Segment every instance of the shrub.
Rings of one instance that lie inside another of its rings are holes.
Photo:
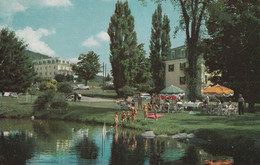
[[[57,91],[62,93],[66,93],[66,94],[74,92],[73,91],[73,90],[70,83],[68,82],[61,82],[57,84]]]
[[[64,95],[55,93],[53,90],[48,90],[42,94],[38,97],[34,103],[34,112],[45,112],[49,111],[50,112],[54,110],[66,110],[68,106],[68,103],[67,103]]]
[[[56,91],[57,89],[56,85],[53,84],[53,83],[46,81],[42,82],[39,84],[39,90],[42,91],[51,90]]]
[[[149,84],[139,84],[138,86],[138,90],[141,91],[146,92],[151,90],[152,89]]]
[[[125,86],[121,88],[118,90],[118,93],[119,97],[122,97],[126,99],[129,97],[127,96],[133,96],[134,94],[133,88],[132,90],[129,86]]]

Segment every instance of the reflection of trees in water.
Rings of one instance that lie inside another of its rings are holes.
[[[111,151],[111,155],[110,164],[126,164],[124,165],[131,164],[129,165],[136,164],[144,164],[145,158],[145,145],[142,138],[138,138],[134,133],[132,133],[121,131],[119,136],[117,130],[114,134],[114,139],[112,145]]]
[[[184,156],[181,158],[183,162],[182,163],[186,165],[199,165],[201,164],[200,160],[201,160],[200,156],[199,151],[195,146],[191,145],[189,145],[185,152]]]
[[[225,139],[220,136],[214,140],[211,144],[206,144],[201,147],[207,152],[213,155],[218,156],[229,156],[233,157],[235,165],[236,164],[260,164],[260,159],[259,155],[260,153],[260,149],[255,146],[255,141],[251,139],[244,137],[238,137],[230,139]]]
[[[150,158],[150,164],[159,164],[163,163],[164,160],[162,159],[162,155],[165,151],[165,143],[164,141],[160,141],[155,139],[151,139],[150,142],[150,152],[149,150],[148,155]]]
[[[32,137],[28,137],[25,133],[21,133],[13,135],[7,136],[3,136],[3,134],[1,132],[0,139],[0,164],[16,165],[21,164],[25,164],[26,160],[31,158],[33,156],[32,154],[34,150],[35,146],[35,141]]]
[[[99,149],[95,143],[87,137],[83,138],[78,144],[77,143],[75,147],[77,152],[79,153],[80,157],[80,158],[87,159],[97,159]]]

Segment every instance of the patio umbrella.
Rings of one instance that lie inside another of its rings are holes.
[[[185,91],[175,86],[171,85],[167,87],[160,91],[160,94],[169,94],[167,95],[172,94],[170,95],[175,94],[184,94],[185,92]]]
[[[203,94],[208,95],[221,96],[230,97],[228,96],[233,96],[234,92],[234,91],[226,87],[222,86],[218,84],[217,85],[210,87],[204,90],[203,89]]]

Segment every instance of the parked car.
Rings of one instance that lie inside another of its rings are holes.
[[[143,100],[147,100],[151,99],[151,97],[149,93],[141,93],[140,95]],[[133,99],[138,100],[136,99],[140,96],[138,95],[137,95],[133,97],[135,98]]]
[[[73,86],[73,89],[76,90],[89,90],[89,86],[86,86],[82,84],[80,84]]]

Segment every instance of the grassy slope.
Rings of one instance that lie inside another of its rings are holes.
[[[246,113],[245,115],[241,116],[237,115],[225,116],[211,116],[193,115],[189,115],[188,112],[184,112],[175,114],[169,113],[164,113],[165,116],[161,118],[157,121],[150,119],[144,120],[142,111],[138,111],[136,119],[136,123],[125,123],[125,126],[131,128],[135,129],[139,129],[143,131],[148,130],[153,130],[157,134],[166,134],[170,135],[175,134],[181,132],[194,132],[199,134],[201,132],[205,129],[219,133],[228,137],[240,136],[249,137],[260,138],[260,112],[253,114]],[[84,102],[69,102],[69,108],[67,112],[62,114],[58,113],[51,113],[49,118],[57,119],[96,123],[107,123],[107,125],[113,125],[113,121],[114,115],[117,110],[114,109],[114,102],[98,102],[94,103]],[[0,117],[19,118],[30,118],[32,111],[32,103],[35,98],[21,96],[17,99],[5,97],[0,97]],[[111,93],[105,93],[108,97],[112,95]],[[90,91],[87,91],[88,94]],[[99,93],[101,95],[100,90]]]

